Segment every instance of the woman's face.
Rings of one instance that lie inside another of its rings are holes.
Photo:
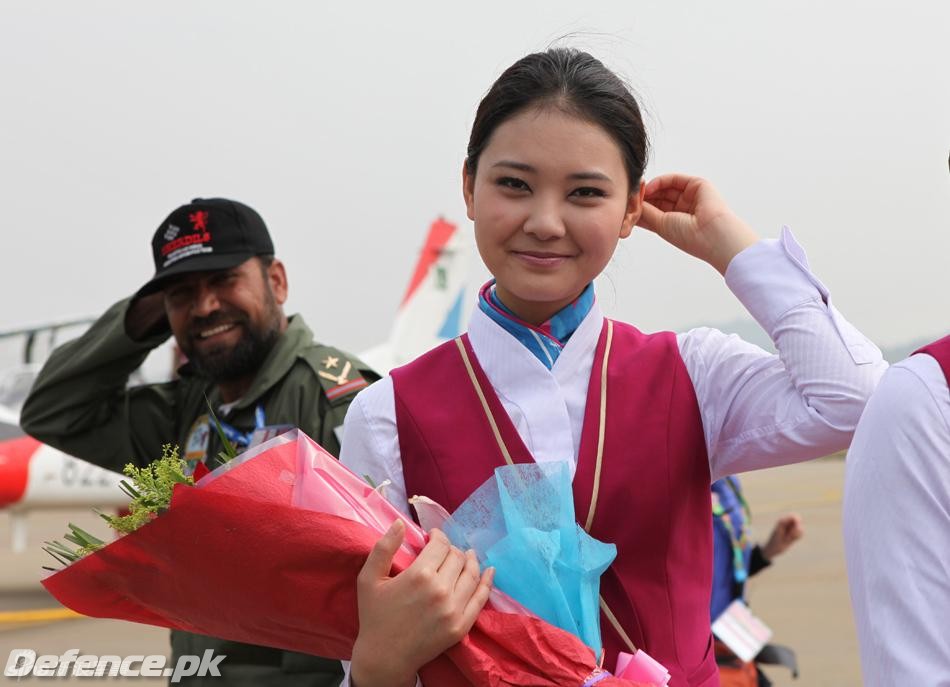
[[[463,169],[463,189],[469,218],[474,221],[476,241],[482,259],[497,281],[496,294],[519,317],[534,324],[542,323],[575,299],[604,268],[612,256],[619,239],[629,235],[641,212],[643,185],[631,192],[620,149],[602,127],[554,108],[530,109],[510,118],[497,127],[480,157],[474,178]]]

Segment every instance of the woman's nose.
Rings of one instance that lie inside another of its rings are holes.
[[[559,203],[552,199],[539,199],[531,207],[523,226],[523,231],[533,235],[540,240],[548,240],[565,236],[565,226],[559,210]]]

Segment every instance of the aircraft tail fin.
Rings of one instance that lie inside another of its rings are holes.
[[[453,338],[463,331],[466,321],[471,293],[470,274],[472,247],[470,240],[459,231],[456,225],[440,218],[432,223],[407,287],[388,340],[384,343],[362,354],[365,361],[384,374],[392,368],[405,363],[444,341]]]

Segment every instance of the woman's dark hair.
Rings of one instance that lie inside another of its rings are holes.
[[[632,190],[639,184],[647,162],[648,143],[639,107],[629,88],[619,77],[588,53],[570,48],[553,48],[542,52],[529,54],[512,65],[498,78],[479,105],[472,128],[467,151],[466,168],[470,175],[475,176],[479,158],[494,132],[503,122],[527,109],[553,107],[601,126],[614,140],[620,148]]]

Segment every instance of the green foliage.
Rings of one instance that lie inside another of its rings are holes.
[[[175,484],[194,485],[193,478],[184,474],[185,463],[180,459],[178,447],[167,444],[162,447],[162,457],[143,468],[138,468],[132,464],[127,464],[122,472],[132,480],[131,484],[124,480],[119,485],[131,498],[128,516],[111,516],[100,514],[115,531],[125,534],[136,530],[168,507]]]
[[[62,564],[67,565],[87,554],[95,551],[103,547],[105,542],[70,523],[69,527],[70,531],[63,537],[78,548],[73,549],[59,541],[45,542],[44,550]]]
[[[130,464],[126,465],[123,472],[131,481],[123,480],[119,487],[132,498],[126,516],[112,516],[99,512],[100,516],[114,529],[123,534],[133,532],[168,508],[175,484],[194,485],[193,477],[184,475],[185,462],[180,458],[178,447],[167,444],[162,447],[162,457],[142,469]],[[44,550],[65,566],[104,546],[105,542],[70,523],[68,532],[63,538],[77,548],[71,547],[58,541],[45,542]]]
[[[220,422],[215,414],[211,403],[209,399],[205,397],[206,402],[209,411],[209,415],[216,429],[218,435],[224,449],[218,453],[217,458],[221,466],[237,456],[237,451],[235,447],[227,437]]]

